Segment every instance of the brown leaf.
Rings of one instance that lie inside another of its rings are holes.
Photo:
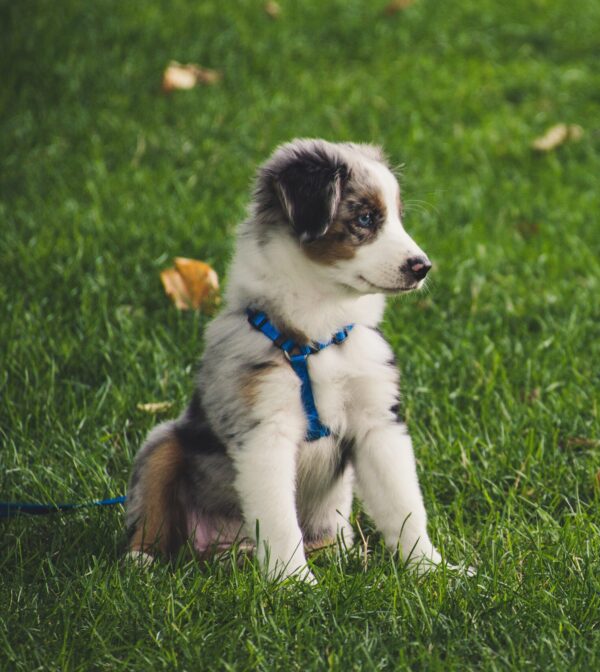
[[[218,277],[214,269],[204,262],[196,260],[178,257],[175,261],[175,268],[167,269],[161,272],[161,279],[166,293],[172,300],[177,308],[182,310],[203,308],[207,312],[212,311],[219,302],[218,292],[219,288]]]
[[[583,128],[579,125],[569,125],[569,139],[573,141],[580,141],[584,134]]]
[[[192,259],[178,257],[174,259],[176,269],[183,278],[194,308],[198,308],[205,302],[211,299],[214,299],[219,289],[218,275],[211,266],[204,262]]]
[[[533,141],[531,146],[538,151],[545,152],[550,151],[563,144],[569,140],[576,141],[580,140],[583,135],[583,130],[581,126],[575,125],[569,125],[561,123],[549,128],[544,135],[537,138]]]
[[[222,78],[222,73],[218,71],[202,67],[195,64],[189,64],[183,65],[173,61],[168,66],[163,73],[162,88],[164,92],[170,92],[176,90],[188,90],[193,88],[199,83],[210,85],[217,83]]]
[[[197,81],[204,84],[211,85],[215,84],[221,80],[222,76],[222,72],[208,68],[204,68],[197,66],[195,70]]]
[[[267,15],[271,18],[275,20],[280,18],[281,12],[281,8],[279,4],[273,0],[270,0],[264,4],[264,10]]]
[[[167,401],[161,402],[137,403],[137,409],[141,411],[154,414],[155,413],[160,413],[170,409],[173,405],[173,402]]]
[[[190,304],[187,289],[183,280],[183,279],[176,269],[172,268],[162,270],[160,276],[165,292],[172,300],[178,309],[190,309]]]
[[[519,232],[524,238],[528,239],[539,234],[540,230],[540,226],[538,222],[534,221],[526,220],[521,220],[517,222],[516,227]]]
[[[579,447],[584,448],[593,448],[600,447],[600,440],[584,437],[568,437],[566,440],[566,446],[569,448],[575,448]]]
[[[383,10],[386,15],[391,16],[404,10],[414,4],[415,0],[392,0]]]

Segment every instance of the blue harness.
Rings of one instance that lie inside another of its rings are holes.
[[[291,339],[286,339],[268,319],[265,313],[248,309],[247,313],[249,322],[251,326],[261,332],[271,340],[275,346],[282,350],[294,371],[301,381],[301,398],[308,424],[305,440],[314,441],[331,434],[331,430],[321,423],[315,403],[308,368],[308,356],[316,353],[333,344],[339,345],[347,338],[354,325],[350,324],[334,334],[328,342],[316,342],[310,345],[300,345]]]

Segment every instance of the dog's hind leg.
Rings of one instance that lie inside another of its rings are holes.
[[[173,557],[187,539],[187,526],[185,504],[185,463],[184,454],[176,438],[172,423],[164,423],[153,430],[136,456],[128,493],[126,516],[129,541],[129,556],[139,556],[145,562],[157,552],[167,557]]]

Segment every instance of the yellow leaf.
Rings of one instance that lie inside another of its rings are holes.
[[[219,286],[217,273],[205,262],[191,259],[178,257],[175,261],[175,268],[164,269],[160,275],[166,293],[171,299],[177,308],[182,310],[203,308],[209,313],[219,302],[218,290]]]
[[[270,18],[274,19],[278,19],[281,14],[281,8],[279,4],[273,0],[270,0],[264,4],[264,11]]]
[[[569,437],[566,441],[566,446],[569,448],[595,448],[600,447],[600,439],[596,439],[584,437]]]
[[[217,83],[221,78],[223,74],[218,71],[202,67],[195,64],[187,64],[183,65],[173,61],[168,65],[163,74],[162,87],[163,91],[168,92],[176,90],[188,90],[193,88],[199,83],[211,85]]]
[[[166,401],[162,402],[137,403],[137,409],[144,412],[151,413],[160,413],[170,409],[173,405],[173,402]]]
[[[212,69],[195,66],[195,72],[198,82],[201,83],[210,85],[215,84],[221,80],[222,76],[222,72]]]
[[[570,125],[560,123],[549,128],[544,135],[539,137],[532,142],[532,146],[535,150],[545,152],[552,150],[569,140],[575,141],[580,140],[583,134],[583,130],[581,126],[577,125]]]
[[[391,16],[410,7],[416,0],[392,0],[384,9],[384,13],[389,16]]]
[[[176,269],[172,268],[163,270],[160,275],[162,283],[166,293],[172,300],[178,309],[188,309],[191,307],[187,289],[183,280],[183,279]]]
[[[582,138],[584,133],[583,128],[579,125],[569,125],[569,139],[574,141],[578,141]]]

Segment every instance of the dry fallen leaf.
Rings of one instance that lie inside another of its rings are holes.
[[[548,129],[544,135],[539,137],[532,142],[532,147],[538,151],[548,152],[569,140],[575,141],[580,140],[583,134],[583,130],[581,126],[577,125],[569,125],[562,123],[555,125]]]
[[[190,302],[188,296],[188,291],[182,277],[175,268],[170,268],[162,271],[160,275],[163,286],[166,293],[172,300],[178,309],[190,309]]]
[[[600,447],[600,439],[596,439],[584,437],[568,437],[566,441],[566,446],[569,448],[575,448],[579,447],[584,448],[593,448]]]
[[[539,234],[540,230],[540,226],[539,222],[528,220],[521,220],[516,223],[516,228],[518,231],[524,238],[528,239]]]
[[[202,307],[206,312],[211,312],[219,302],[219,286],[217,273],[207,264],[201,261],[179,257],[175,260],[175,268],[167,269],[161,272],[161,279],[166,293],[172,300],[177,308],[184,310],[189,309],[198,309]]]
[[[574,124],[569,126],[569,139],[575,141],[579,141],[583,137],[584,133],[583,127],[579,125]]]
[[[397,13],[406,9],[413,4],[414,4],[415,0],[393,0],[385,7],[384,12],[386,15],[391,16]]]
[[[264,10],[267,15],[273,19],[278,19],[281,14],[281,8],[279,4],[273,0],[270,0],[264,4]]]
[[[540,399],[541,395],[541,392],[540,387],[534,387],[529,391],[525,397],[525,399],[528,403],[532,403]]]
[[[173,402],[167,401],[162,402],[157,402],[141,403],[137,404],[137,409],[144,412],[151,413],[160,413],[170,409],[173,405]]]
[[[211,85],[216,83],[222,78],[222,73],[218,71],[202,67],[195,64],[187,64],[183,65],[173,61],[168,65],[163,74],[162,88],[164,92],[170,92],[174,90],[188,90],[194,87],[199,83]]]
[[[209,85],[216,84],[222,78],[222,74],[220,71],[207,68],[196,67],[196,75],[198,82]]]

